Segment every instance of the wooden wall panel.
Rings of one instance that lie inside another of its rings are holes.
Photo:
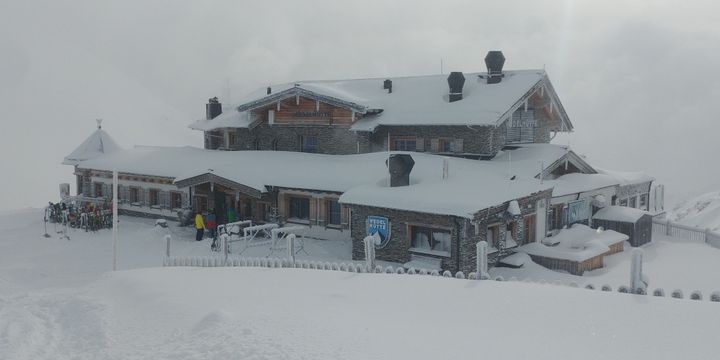
[[[317,103],[315,99],[300,97],[298,105],[295,98],[290,98],[280,102],[280,110],[278,111],[276,104],[256,110],[256,114],[264,122],[268,122],[268,110],[275,110],[274,124],[281,125],[351,125],[353,121],[351,110],[334,106],[326,103],[321,102]]]

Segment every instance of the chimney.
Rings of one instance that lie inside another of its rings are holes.
[[[392,93],[392,81],[389,79],[385,79],[383,83],[383,89],[389,90],[388,91],[388,93]]]
[[[267,95],[270,95],[272,92],[272,90],[270,86],[268,86],[267,89]]]
[[[222,106],[217,97],[214,97],[209,99],[208,104],[206,104],[206,118],[207,120],[211,120],[216,117],[222,113]]]
[[[447,79],[449,87],[449,102],[457,101],[462,99],[462,90],[464,85],[465,79],[464,75],[460,72],[451,72]]]
[[[505,62],[505,58],[502,51],[489,51],[485,58],[485,62],[487,69],[488,74],[487,79],[487,84],[495,84],[501,82],[503,75],[504,77],[502,70]]]
[[[409,175],[415,163],[411,156],[407,154],[391,154],[386,162],[390,175],[390,187],[409,186]]]

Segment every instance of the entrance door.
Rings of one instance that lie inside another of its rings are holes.
[[[224,224],[227,222],[226,217],[227,212],[226,199],[226,195],[224,192],[215,190],[214,195],[214,209],[218,224]]]
[[[541,241],[545,238],[546,230],[546,218],[547,214],[546,201],[544,200],[539,200],[536,204],[536,232],[535,237],[536,241]]]

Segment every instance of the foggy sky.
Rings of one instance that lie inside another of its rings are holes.
[[[671,201],[720,188],[719,118],[714,108],[720,93],[720,79],[716,67],[720,66],[720,3],[693,1],[602,1],[489,1],[355,1],[116,1],[0,1],[0,170],[0,210],[42,205],[58,199],[58,182],[74,182],[71,166],[60,165],[61,161],[95,129],[95,118],[104,118],[104,128],[125,149],[137,145],[202,145],[202,133],[186,128],[189,123],[204,116],[204,102],[216,95],[226,104],[257,88],[273,83],[302,80],[405,76],[439,73],[441,58],[445,71],[484,71],[484,56],[488,50],[502,50],[507,58],[505,69],[545,68],[576,129],[572,135],[555,138],[555,143],[568,144],[597,166],[607,169],[645,171],[667,185],[667,198]]]

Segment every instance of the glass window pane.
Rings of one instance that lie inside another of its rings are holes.
[[[427,249],[431,249],[428,236],[427,233],[420,231],[416,231],[414,232],[413,241],[413,247],[418,248]]]
[[[431,234],[433,234],[433,250],[449,252],[450,250],[450,233],[442,231],[435,231]]]

